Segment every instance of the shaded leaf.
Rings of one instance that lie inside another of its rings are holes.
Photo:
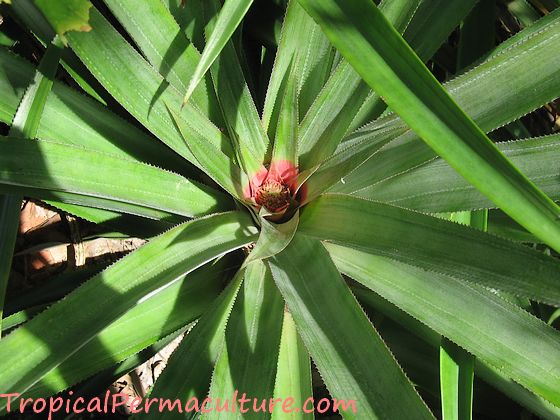
[[[504,300],[495,293],[479,286],[364,252],[332,245],[327,246],[339,269],[360,282],[434,330],[450,339],[492,366],[557,406],[560,400],[557,390],[560,385],[556,362],[560,351],[560,333],[515,305]]]
[[[183,105],[187,102],[195,89],[219,54],[229,40],[247,12],[253,1],[254,0],[226,0],[223,7],[220,11],[213,30],[207,41],[203,51],[202,56],[189,83],[185,96],[183,100]]]
[[[254,240],[255,230],[251,225],[250,216],[233,212],[203,218],[178,226],[156,238],[99,274],[26,324],[9,335],[0,344],[0,368],[3,373],[0,379],[0,387],[7,392],[23,393],[49,372],[77,351],[103,329],[129,310],[146,295],[170,283],[216,257],[241,247]],[[23,348],[34,349],[23,355],[19,352]],[[1,409],[5,408],[6,402],[2,401]]]

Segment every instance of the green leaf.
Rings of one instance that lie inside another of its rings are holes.
[[[94,29],[87,33],[72,32],[66,35],[71,47],[91,72],[101,83],[124,107],[133,116],[150,131],[171,148],[195,165],[198,163],[186,146],[174,123],[173,117],[169,114],[167,106],[179,109],[181,101],[180,93],[173,86],[169,86],[155,69],[141,57],[95,8],[92,7],[90,21]],[[192,104],[184,107],[180,115],[185,124],[189,137],[200,137],[212,147],[229,155],[231,151],[229,139],[196,108]]]
[[[268,418],[269,398],[273,395],[282,327],[284,307],[282,298],[266,266],[260,261],[255,261],[247,266],[243,283],[239,292],[226,328],[224,343],[213,374],[209,395],[212,401],[221,401],[221,405],[228,401],[230,408],[234,407],[241,412],[241,409],[249,411],[241,417],[252,418]],[[239,398],[256,399],[258,409],[264,399],[264,411],[251,410],[252,404],[239,405],[230,399],[237,394]],[[213,413],[210,418],[231,418],[232,414],[226,411],[219,413]]]
[[[300,145],[302,157],[302,168],[309,168],[321,163],[333,153],[359,111],[371,90],[346,60],[342,60],[330,77],[303,120],[301,126],[301,134]],[[421,0],[381,1],[380,9],[396,28],[402,33],[418,8]],[[376,97],[378,101],[385,107],[380,98]]]
[[[89,10],[92,6],[89,0],[34,0],[37,6],[45,16],[60,37],[69,31],[87,31],[92,30],[89,21]]]
[[[95,277],[22,327],[7,336],[0,344],[0,368],[3,373],[0,379],[0,387],[7,392],[17,392],[22,393],[83,346],[104,328],[126,313],[145,296],[215,258],[247,244],[256,239],[249,215],[233,212],[203,218],[181,225],[156,238]],[[23,356],[19,349],[32,349]],[[5,407],[4,400],[0,409]]]
[[[229,157],[206,142],[204,139],[197,136],[189,136],[189,130],[187,125],[184,120],[179,117],[177,113],[168,107],[168,112],[173,118],[175,124],[182,137],[183,140],[196,160],[198,165],[217,183],[234,197],[243,200],[244,196],[243,191],[243,187],[249,184],[245,174]]]
[[[292,216],[290,220],[280,224],[269,221],[262,213],[262,208],[259,217],[261,225],[261,230],[257,241],[254,248],[247,257],[244,263],[245,265],[252,261],[268,258],[277,254],[287,247],[295,235],[299,221],[299,210]]]
[[[361,107],[371,90],[361,79],[347,62],[343,61],[337,67],[318,96],[313,103],[301,123],[300,132],[301,167],[306,169],[321,163],[333,154],[355,116],[356,111]]]
[[[313,395],[310,359],[306,349],[297,331],[295,323],[291,314],[286,309],[284,314],[280,347],[274,392],[274,399],[281,398],[284,402],[289,398],[293,398],[293,407],[303,407],[305,401]],[[289,416],[277,405],[273,410],[272,415],[272,419],[292,418],[293,419],[313,419],[313,413],[305,413],[301,411],[297,414],[293,413]]]
[[[308,193],[306,200],[311,201],[322,193],[329,189],[329,187],[339,182],[345,183],[344,176],[355,170],[360,163],[365,161],[387,144],[408,129],[401,124],[392,124],[391,117],[379,120],[375,127],[368,129],[367,134],[359,133],[353,138],[340,145],[339,149],[330,157],[315,171],[311,175],[307,183]]]
[[[266,94],[262,117],[263,125],[272,141],[274,138],[282,100],[285,96],[287,75],[292,68],[299,76],[298,84],[299,111],[304,112],[317,95],[322,87],[325,79],[328,75],[332,61],[330,52],[332,48],[328,40],[319,27],[300,5],[297,0],[290,0],[287,9],[284,19],[279,44]]]
[[[193,92],[204,76],[212,64],[216,59],[239,25],[253,2],[253,0],[226,0],[219,14],[211,34],[208,38],[201,58],[189,83],[185,96],[182,104],[186,104]]]
[[[109,110],[96,101],[90,99],[59,82],[55,81],[51,92],[47,98],[35,137],[60,143],[79,146],[154,164],[184,174],[193,173],[192,168],[182,158],[152,136],[134,126]],[[24,93],[20,86],[27,86],[31,81],[35,70],[31,64],[7,50],[0,48],[0,61],[3,71],[0,80],[0,89],[3,93],[0,97],[0,120],[9,124],[13,119],[18,105]]]
[[[138,217],[144,220],[147,218],[153,220],[147,221],[148,225],[155,223],[161,223],[164,229],[172,227],[185,221],[186,217],[174,215],[170,213],[159,210],[128,203],[123,201],[119,202],[97,196],[77,194],[30,187],[22,187],[18,185],[4,184],[0,182],[0,192],[6,194],[18,194],[23,192],[30,197],[35,197],[53,205],[63,211],[68,208],[70,214],[80,217],[84,215],[85,220],[90,220],[91,215],[94,220],[107,221],[118,217],[123,213],[115,212],[108,213],[105,209],[118,207],[121,211],[127,215]],[[95,211],[100,209],[100,213]],[[72,212],[77,209],[76,213]]]
[[[560,382],[555,362],[560,355],[560,333],[513,304],[506,301],[493,292],[473,284],[411,266],[383,257],[352,249],[328,245],[328,249],[340,270],[360,282],[434,330],[443,335],[529,389],[556,405],[560,404],[560,397],[557,392]]]
[[[546,419],[557,419],[560,414],[560,409],[541,397],[535,394],[512,380],[508,376],[477,358],[475,365],[476,376],[481,379],[537,415]],[[361,302],[375,309],[430,345],[434,350],[438,349],[441,341],[441,335],[376,293],[359,284],[352,289]],[[426,368],[435,373],[427,363],[432,363],[437,360],[437,350],[430,359],[422,363],[422,367]],[[407,346],[417,355],[420,349],[417,341],[414,346]],[[436,382],[434,388],[434,397],[438,398]],[[333,251],[334,259],[336,253],[333,249],[338,247],[329,246],[329,250]],[[434,381],[438,380],[436,375]]]
[[[491,201],[479,192],[462,177],[455,172],[444,160],[439,158],[414,168],[358,191],[353,194],[361,197],[393,204],[426,212],[448,212],[495,207]],[[512,163],[524,173],[547,194],[554,200],[560,200],[560,184],[556,178],[559,168],[560,146],[560,135],[553,135],[544,137],[497,144],[498,148],[510,159]]]
[[[187,82],[191,78],[200,59],[200,54],[194,45],[184,34],[167,7],[160,1],[112,0],[105,0],[107,5],[133,39],[146,58],[173,87],[181,92],[187,90]],[[197,86],[191,98],[192,103],[213,121],[219,124],[223,123],[217,99],[213,92],[211,82],[207,80]]]
[[[411,128],[416,132],[439,154],[445,159],[463,176],[513,218],[552,247],[560,252],[560,208],[533,184],[506,159],[480,129],[456,104],[402,38],[388,22],[374,4],[368,0],[361,0],[351,3],[344,3],[339,0],[300,0],[302,4],[314,18],[318,20],[326,34],[368,84],[384,97],[389,106],[401,115]]]
[[[450,2],[446,0],[424,0],[420,4],[412,19],[405,29],[403,36],[422,60],[426,61],[433,56],[474,6],[478,0],[466,0],[459,2]],[[352,131],[377,118],[387,106],[378,95],[374,93],[368,97],[354,119],[348,131]]]
[[[178,330],[193,321],[206,311],[219,294],[224,277],[224,263],[218,263],[213,265],[203,267],[186,276],[154,295],[148,295],[125,314],[109,325],[71,356],[45,376],[23,395],[27,397],[43,397],[55,394],[89,377],[93,374],[120,362]]]
[[[290,67],[290,71],[286,73],[284,96],[281,101],[277,124],[272,158],[272,162],[288,161],[296,167],[298,166],[298,135],[299,119],[297,90],[298,82],[294,67]]]
[[[37,136],[38,138],[80,147],[123,157],[141,162],[145,162],[189,176],[195,175],[195,169],[179,155],[175,153],[154,137],[123,119],[98,103],[61,84],[56,83],[47,101]]]
[[[327,194],[307,205],[301,213],[298,231],[310,236],[384,256],[428,270],[448,275],[551,304],[560,307],[560,286],[557,280],[560,272],[560,262],[537,251],[495,236],[455,223],[397,207],[343,195]]]
[[[555,40],[560,34],[560,9],[546,16],[530,27],[520,32],[501,44],[480,65],[445,84],[447,90],[471,118],[484,130],[488,132],[517,119],[538,107],[560,96],[560,79],[554,77],[556,68],[560,65],[560,46]],[[375,135],[379,126],[393,125],[402,127],[401,137],[392,142],[373,156],[350,174],[338,174],[345,180],[335,186],[331,191],[342,192],[353,192],[395,175],[433,159],[437,154],[403,123],[395,114],[390,117],[382,118],[349,136],[348,140],[352,142],[359,136]],[[344,141],[340,147],[345,147]]]
[[[443,418],[447,419],[468,420],[472,419],[473,384],[474,376],[474,357],[451,341],[443,338],[440,348],[440,370],[441,392]]]
[[[263,169],[266,158],[270,153],[269,148],[269,139],[261,123],[259,115],[245,79],[240,61],[233,41],[228,41],[223,47],[222,51],[211,67],[211,71],[216,93],[226,120],[230,136],[234,144],[240,165],[250,178]],[[206,33],[209,38],[218,23],[214,17],[218,15],[221,2],[217,0],[209,0],[204,2],[204,11],[209,21],[206,27]]]
[[[189,40],[193,42],[198,50],[201,51],[204,47],[205,40],[204,37],[204,21],[205,21],[202,2],[197,1],[169,0],[163,0],[164,5],[166,6]]]
[[[166,367],[156,382],[150,394],[153,397],[169,398],[171,400],[180,399],[183,403],[192,398],[202,401],[207,395],[215,362],[218,358],[224,342],[224,334],[227,323],[242,282],[245,270],[240,270],[227,287],[206,312],[201,317],[197,323],[186,336],[170,358]],[[184,417],[170,411],[165,411],[160,417],[167,418]],[[193,412],[185,417],[192,418],[196,415]],[[147,412],[144,417],[150,418]]]
[[[122,238],[131,237],[136,237],[145,239],[153,237],[158,235],[177,224],[187,220],[183,217],[170,215],[159,211],[150,212],[154,218],[152,219],[130,214],[115,212],[99,208],[87,207],[84,205],[65,203],[61,201],[45,200],[47,204],[61,211],[77,217],[97,224],[97,228],[94,236],[101,237],[118,237]],[[82,197],[69,194],[62,198],[74,201],[81,201]],[[96,206],[97,199],[93,198],[91,204]]]
[[[340,410],[346,419],[361,418],[429,418],[433,417],[418,395],[377,333],[345,283],[320,242],[297,235],[288,248],[268,261],[274,278],[294,319],[298,331],[326,384],[333,398],[351,400],[356,403],[354,412],[350,407]]]
[[[75,395],[81,395],[85,398],[95,396],[110,388],[110,386],[126,375],[150,360],[171,343],[195,324],[192,323],[165,337],[157,342],[138,353],[126,359],[122,362],[112,367],[100,372],[91,378],[77,385],[73,390]]]
[[[53,81],[57,70],[62,50],[62,46],[59,39],[55,38],[46,51],[33,80],[19,104],[17,111],[11,124],[9,133],[11,136],[23,138],[34,138],[36,135],[48,95],[53,85]]]
[[[32,82],[23,96],[10,127],[9,134],[15,137],[16,143],[28,143],[21,140],[35,137],[48,94],[52,86],[60,58],[62,47],[59,39],[55,38],[46,51]],[[22,198],[20,194],[0,196],[0,232],[2,239],[0,246],[0,339],[5,294],[12,265],[12,260],[19,224],[19,220]],[[15,156],[6,156],[11,160]]]
[[[481,4],[476,0],[472,0],[457,2],[450,2],[446,0],[425,0],[420,5],[409,25],[407,27],[404,34],[404,38],[409,40],[418,56],[426,60],[432,57],[446,40],[447,38],[468,15],[476,4]],[[437,21],[437,25],[432,23]]]
[[[6,137],[0,140],[0,184],[17,187],[17,190],[24,192],[29,188],[40,198],[57,198],[57,191],[103,199],[99,206],[110,210],[128,212],[151,217],[150,208],[173,214],[192,217],[232,208],[227,197],[209,187],[188,180],[176,174],[154,167],[110,155],[72,146],[68,146],[41,140],[20,141],[16,138]],[[93,199],[87,203],[94,206],[97,200]],[[44,196],[39,190],[45,190]],[[143,211],[146,206],[148,212]]]
[[[41,44],[46,45],[54,38],[56,32],[33,0],[19,0],[13,4],[11,9],[22,26],[28,29],[37,39]],[[68,73],[80,87],[86,93],[101,103],[105,105],[109,104],[113,106],[116,104],[99,83],[88,71],[75,54],[69,49],[62,50],[61,64]]]
[[[33,81],[35,70],[28,62],[18,57],[6,48],[0,47],[0,61],[1,65],[0,78],[0,89],[3,93],[0,96],[0,120],[7,124],[11,124],[19,105],[27,88]]]

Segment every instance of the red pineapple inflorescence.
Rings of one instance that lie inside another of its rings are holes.
[[[267,171],[264,167],[256,174],[251,179],[248,186],[245,190],[245,196],[252,201],[254,205],[260,208],[261,206],[273,213],[277,213],[285,211],[289,206],[292,201],[296,199],[296,194],[301,196],[302,190],[298,191],[297,179],[298,175],[298,168],[291,162],[286,160],[272,161]]]

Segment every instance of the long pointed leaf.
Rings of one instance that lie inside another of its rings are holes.
[[[302,155],[302,168],[306,169],[321,163],[333,153],[367,98],[371,93],[371,89],[361,78],[346,60],[342,60],[316,99],[302,122],[300,146]],[[400,1],[381,1],[380,9],[393,25],[402,33],[405,29],[422,1],[398,0]],[[376,99],[385,107],[380,98]]]
[[[384,97],[388,104],[439,154],[449,162],[462,175],[517,221],[556,250],[560,252],[560,208],[513,166],[464,112],[456,104],[401,37],[387,21],[374,4],[367,0],[345,3],[340,0],[300,0],[313,17],[318,20],[326,34],[342,53],[371,86]]]
[[[168,112],[172,117],[175,125],[185,143],[194,157],[197,163],[209,176],[234,197],[241,199],[243,198],[243,187],[248,184],[245,173],[225,154],[208,144],[204,139],[197,136],[189,136],[189,129],[186,123],[179,116],[175,111],[168,107]]]
[[[223,7],[220,11],[214,28],[206,43],[202,56],[189,83],[183,102],[184,105],[188,100],[200,81],[216,59],[239,25],[253,2],[253,0],[226,0]]]
[[[47,49],[32,83],[24,95],[12,122],[9,133],[16,138],[18,144],[22,139],[35,138],[47,97],[51,89],[58,65],[62,49],[60,39],[55,38]],[[14,195],[0,196],[0,228],[2,235],[2,241],[0,245],[0,336],[1,339],[1,330],[2,318],[5,295],[12,264],[12,258],[19,225],[19,217],[22,198],[18,193]],[[13,155],[8,158],[13,158]]]
[[[159,292],[144,299],[121,317],[112,323],[65,361],[50,372],[24,394],[26,398],[31,397],[44,397],[60,392],[98,372],[120,362],[183,327],[197,318],[205,311],[219,294],[224,276],[224,264],[219,263],[201,268],[188,275]]]
[[[277,254],[287,247],[296,233],[299,221],[299,210],[289,221],[279,224],[267,220],[264,216],[260,215],[261,229],[260,234],[254,248],[245,260],[244,265],[252,261],[261,259],[265,259]]]
[[[558,279],[560,272],[560,262],[532,249],[459,224],[400,208],[348,196],[334,195],[325,195],[306,206],[300,216],[299,232],[315,237],[392,258],[428,270],[442,273],[522,296],[560,306],[560,286]]]
[[[167,105],[179,109],[181,98],[179,91],[169,85],[125,40],[96,9],[92,8],[90,14],[90,21],[94,29],[88,33],[71,33],[67,35],[71,47],[92,73],[115,98],[140,122],[166,144],[193,164],[197,163],[177,131],[172,117],[167,110]],[[215,148],[229,155],[231,151],[229,139],[194,106],[190,105],[184,107],[180,115],[188,130],[188,137],[199,137]]]
[[[345,418],[432,418],[431,414],[420,398],[375,330],[345,283],[320,242],[296,235],[290,246],[280,254],[269,260],[273,276],[293,317],[301,337],[319,370],[332,396],[337,399],[355,400],[355,409],[342,409]]]
[[[209,393],[209,397],[224,404],[228,401],[231,410],[212,414],[208,417],[218,419],[228,419],[232,417],[231,408],[247,410],[248,407],[242,407],[230,399],[237,391],[239,398],[257,399],[257,407],[265,400],[265,411],[250,410],[242,417],[247,418],[269,418],[268,409],[268,401],[273,395],[283,318],[283,300],[271,276],[263,262],[255,261],[247,266],[243,283],[238,295],[227,325],[223,347],[214,371]]]
[[[479,192],[463,178],[459,175],[442,159],[437,159],[398,175],[355,192],[354,195],[422,211],[433,212],[446,212],[495,207],[491,201]],[[544,137],[497,144],[500,150],[537,185],[554,200],[560,200],[560,184],[557,179],[557,175],[560,168],[560,135],[553,135]]]
[[[560,35],[560,10],[557,10],[501,44],[478,66],[445,84],[447,90],[469,116],[484,130],[489,132],[519,118],[538,107],[560,96],[560,79],[555,77],[556,70],[560,64],[560,45],[555,41]],[[344,192],[353,192],[433,159],[438,155],[413,132],[407,131],[407,126],[394,114],[392,117],[384,118],[367,126],[348,137],[348,141],[353,141],[356,136],[362,136],[375,135],[377,124],[402,126],[401,136],[367,161],[363,165],[344,177],[344,183],[339,183],[331,191]]]
[[[477,358],[475,366],[476,375],[484,381],[537,415],[545,419],[556,420],[560,415],[560,408],[555,406],[548,401],[515,382],[496,368],[491,366]],[[441,335],[376,293],[360,286],[353,289],[360,301],[375,309],[418,337],[435,349],[439,347]],[[336,252],[332,250],[338,247],[328,246],[336,262]],[[413,350],[416,355],[418,346],[416,342]],[[436,358],[431,358],[432,363]]]
[[[312,396],[312,384],[310,359],[306,349],[299,335],[293,318],[289,312],[285,310],[284,315],[282,332],[274,392],[274,399],[280,398],[284,401],[288,398],[292,398],[294,403],[294,407],[303,407],[305,401]],[[289,417],[280,407],[276,406],[273,410],[272,415],[272,420],[281,419]],[[290,413],[292,419],[313,419],[312,413],[305,413],[301,411],[298,413]]]
[[[150,163],[185,174],[189,172],[184,159],[153,137],[118,116],[94,100],[90,99],[61,83],[55,81],[51,92],[47,99],[36,135],[40,139],[50,140],[65,144],[76,145]],[[34,67],[30,63],[7,50],[0,48],[0,61],[4,74],[0,78],[0,89],[3,93],[0,97],[0,120],[6,123],[11,123],[24,92],[19,86],[27,86],[33,78]]]
[[[207,214],[215,211],[228,209],[228,197],[208,187],[190,181],[178,175],[147,165],[88,150],[45,141],[30,141],[22,142],[15,138],[6,138],[0,139],[0,184],[47,191],[51,199],[59,191],[105,199],[106,209],[126,212],[130,203],[138,213],[142,215],[144,207],[189,217]]]
[[[207,395],[215,362],[218,358],[224,342],[224,334],[227,323],[241,285],[245,271],[241,270],[208,310],[202,316],[170,358],[167,367],[155,383],[151,396],[163,397],[172,400],[179,399],[184,402],[192,398],[202,401]],[[170,411],[165,411],[160,415],[164,418],[195,418],[197,413],[193,412],[184,415]],[[149,413],[145,413],[144,418],[151,418]]]
[[[298,94],[300,111],[307,109],[305,104],[314,100],[322,86],[323,78],[327,76],[326,71],[330,62],[329,57],[331,46],[328,40],[319,27],[300,5],[297,0],[290,0],[288,4],[286,14],[284,18],[278,49],[267,90],[262,118],[263,124],[270,138],[274,139],[282,99],[285,95],[285,81],[291,67],[299,76]]]
[[[296,167],[298,166],[298,138],[299,118],[297,88],[298,87],[297,76],[292,66],[290,71],[286,74],[284,96],[281,101],[273,150],[272,162],[287,161]]]
[[[49,372],[73,354],[100,331],[131,308],[147,294],[173,281],[216,257],[238,248],[254,240],[255,231],[251,224],[249,216],[234,212],[199,219],[179,226],[158,237],[99,274],[73,292],[65,299],[57,303],[22,327],[7,336],[0,344],[0,387],[7,392],[24,392]],[[19,352],[23,348],[31,349],[23,355]],[[5,408],[6,402],[2,401],[0,409]]]
[[[232,140],[235,144],[240,164],[251,179],[262,168],[270,149],[269,140],[261,121],[243,73],[242,67],[233,41],[228,41],[224,46],[221,53],[211,67],[211,72],[215,88]],[[217,15],[221,2],[217,0],[204,1],[204,10],[209,22],[206,27],[206,33],[209,37],[218,24],[213,16]]]
[[[171,85],[181,92],[186,92],[188,81],[193,74],[200,59],[200,54],[196,48],[184,34],[167,7],[160,1],[110,0],[104,0],[106,4],[128,32],[147,59]],[[211,84],[209,80],[204,83],[199,83],[192,95],[191,102],[213,121],[218,124],[223,122],[221,116],[217,99],[212,90]]]
[[[440,373],[442,406],[443,418],[447,419],[468,420],[472,419],[473,382],[474,378],[474,357],[452,342],[443,337],[440,349]]]
[[[422,322],[474,354],[533,391],[557,405],[560,403],[560,397],[557,392],[560,382],[555,362],[560,356],[560,333],[518,307],[506,301],[491,291],[453,278],[426,271],[382,257],[371,255],[361,251],[329,245],[329,249],[340,269],[346,274],[359,281]]]

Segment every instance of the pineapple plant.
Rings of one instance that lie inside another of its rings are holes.
[[[1,244],[0,309],[11,302],[5,298],[22,197],[29,197],[98,226],[98,234],[143,238],[148,242],[71,290],[37,308],[24,304],[4,314],[0,352],[0,409],[25,398],[46,398],[94,388],[133,369],[179,335],[184,337],[148,396],[179,402],[171,410],[140,410],[140,417],[309,418],[328,412],[347,418],[426,418],[463,419],[491,415],[473,405],[483,393],[505,395],[518,406],[543,418],[560,418],[560,281],[559,137],[553,102],[560,96],[560,3],[556,0],[541,1],[339,0],[186,0],[134,0],[72,1],[14,0],[0,9],[8,25],[0,52],[0,118],[7,129],[0,141]],[[260,401],[247,410],[201,412],[187,401],[225,401],[241,395]]]

